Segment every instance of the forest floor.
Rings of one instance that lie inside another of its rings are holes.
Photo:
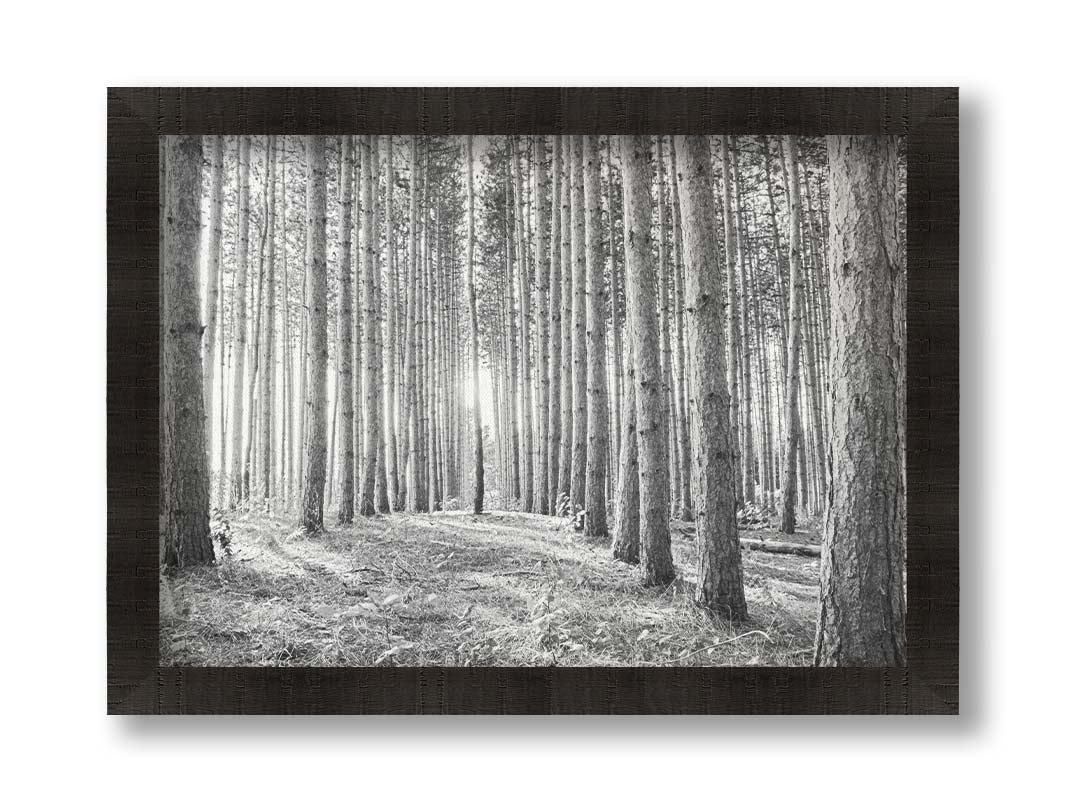
[[[468,512],[448,511],[431,514],[394,514],[358,520],[353,527],[336,525],[315,538],[296,533],[294,517],[256,512],[228,515],[230,551],[217,568],[199,569],[161,582],[161,663],[165,665],[362,666],[369,665],[514,666],[807,665],[811,659],[818,602],[819,558],[743,550],[743,567],[749,619],[740,624],[712,618],[692,603],[697,560],[692,522],[672,524],[673,555],[679,578],[667,587],[643,588],[634,567],[612,560],[609,541],[590,541],[561,519],[499,510],[475,516]],[[744,527],[742,537],[782,539],[774,529]],[[791,541],[817,543],[819,535],[800,530]]]

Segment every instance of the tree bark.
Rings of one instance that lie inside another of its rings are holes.
[[[481,417],[480,366],[478,319],[474,279],[475,215],[474,206],[473,159],[473,136],[467,135],[465,144],[466,166],[467,224],[468,230],[466,276],[471,344],[471,375],[473,395],[474,455],[473,514],[481,514],[483,510],[484,494],[484,464],[483,435]]]
[[[654,299],[657,294],[655,271],[652,264],[650,142],[648,136],[623,136],[621,141],[624,195],[627,211],[626,247],[628,300],[627,313],[633,321],[640,502],[641,578],[644,585],[660,585],[672,582],[675,575],[670,544],[666,439],[663,433],[662,375],[659,363],[658,321]]]
[[[586,262],[584,195],[584,169],[581,136],[574,136],[572,140],[571,179],[571,252],[572,272],[571,277],[572,345],[572,397],[571,478],[570,482],[572,514],[585,502],[585,481],[587,421],[587,391]]]
[[[204,330],[202,356],[203,372],[203,390],[206,426],[206,447],[210,477],[216,434],[221,432],[215,430],[217,418],[213,413],[215,406],[215,377],[216,345],[221,320],[218,312],[220,304],[221,262],[222,249],[221,245],[224,185],[224,138],[220,136],[205,137],[204,144],[211,144],[211,187],[206,280],[207,289],[203,313]],[[223,463],[220,473],[226,468]]]
[[[199,273],[202,144],[199,136],[167,136],[163,142],[165,186],[161,187],[163,205],[162,314],[162,343],[160,515],[163,566],[181,569],[197,565],[215,563],[209,525],[210,479],[206,446],[201,348]]]
[[[739,403],[738,352],[740,335],[738,313],[736,277],[736,231],[733,207],[733,185],[729,141],[729,136],[722,135],[719,144],[723,176],[722,200],[724,219],[726,264],[726,290],[727,372],[730,395],[730,423],[731,447],[733,455],[735,495],[739,501],[743,498],[740,472],[738,468],[740,460],[739,435]]]
[[[901,287],[896,211],[897,140],[893,137],[865,136],[828,136],[830,191],[829,296],[831,315],[830,366],[830,484],[821,558],[820,605],[814,662],[819,666],[905,666],[904,530],[903,421],[898,380],[903,361],[898,291]]]
[[[587,536],[599,538],[609,535],[605,493],[605,474],[610,428],[605,357],[605,312],[606,296],[603,266],[600,183],[601,174],[598,136],[583,136],[585,233],[586,268],[587,376],[587,400],[588,420],[587,429],[585,505],[585,532]]]
[[[560,405],[561,432],[560,436],[558,486],[558,498],[571,498],[571,458],[573,426],[572,406],[573,402],[572,383],[573,370],[572,347],[573,320],[572,315],[571,217],[571,178],[573,171],[573,136],[562,136],[563,152],[560,191],[560,244],[561,276],[560,287],[561,305],[560,320],[561,342],[560,354],[561,360]]]
[[[550,358],[550,327],[548,303],[551,276],[550,257],[549,253],[551,242],[545,196],[545,149],[543,136],[535,136],[533,144],[534,192],[533,202],[536,225],[536,241],[535,256],[537,360],[539,393],[537,409],[539,438],[536,472],[535,508],[538,513],[548,515],[551,510],[549,467],[550,461],[549,452],[551,445],[549,411],[551,389]]]
[[[549,361],[550,383],[549,392],[548,475],[549,487],[548,492],[549,514],[554,514],[558,497],[559,483],[562,415],[561,400],[562,324],[561,301],[561,174],[563,151],[563,136],[557,135],[553,137],[552,158],[551,243],[550,270],[550,342]]]
[[[308,533],[315,534],[323,529],[323,511],[327,464],[326,442],[327,436],[327,364],[328,356],[327,321],[326,204],[325,139],[320,136],[305,136],[308,178],[307,189],[307,287],[306,298],[308,319],[307,332],[307,388],[305,400],[306,428],[304,439],[304,462],[301,522]]]
[[[375,487],[378,473],[377,469],[378,441],[380,436],[379,421],[379,397],[381,378],[379,367],[378,339],[380,332],[378,298],[376,290],[377,247],[373,219],[373,206],[375,199],[376,176],[374,172],[372,152],[377,146],[377,136],[367,135],[361,143],[361,239],[363,276],[363,327],[364,335],[363,398],[364,418],[363,455],[361,471],[360,515],[372,517],[375,513]]]
[[[714,221],[714,206],[710,176],[710,153],[706,136],[677,136],[676,146],[680,159],[679,201],[686,260],[686,304],[690,349],[692,431],[694,450],[694,500],[699,564],[695,602],[714,612],[736,620],[747,616],[735,507],[733,454],[730,433],[730,400],[725,359],[722,286]]]
[[[242,438],[245,427],[245,372],[247,349],[247,329],[246,312],[248,300],[248,274],[247,265],[250,209],[249,205],[250,137],[242,136],[239,143],[237,271],[234,290],[235,329],[233,379],[230,422],[231,434],[230,507],[235,508],[244,498],[242,477],[244,472],[243,456],[245,451]]]
[[[338,391],[337,402],[340,406],[340,485],[337,520],[341,524],[351,524],[354,518],[355,498],[355,466],[353,408],[353,340],[352,322],[353,308],[352,285],[352,243],[351,239],[353,220],[353,144],[351,136],[344,136],[342,143],[340,196],[341,200],[339,284],[337,317],[338,333]]]
[[[797,162],[795,138],[787,135],[783,141],[783,151],[788,173],[788,182],[792,188],[789,195],[790,221],[790,252],[788,356],[785,410],[786,424],[786,440],[783,485],[782,534],[791,535],[795,532],[797,481],[797,459],[800,422],[798,401],[799,393],[801,330],[802,274],[800,248],[800,215],[799,194],[796,190],[797,182]]]

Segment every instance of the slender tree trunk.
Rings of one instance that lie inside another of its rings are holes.
[[[483,510],[484,494],[484,460],[479,367],[479,342],[478,319],[474,279],[475,216],[474,201],[473,164],[473,136],[468,135],[465,142],[466,168],[467,228],[468,227],[466,277],[471,343],[471,369],[473,397],[474,453],[473,514],[481,514]]]
[[[242,435],[245,428],[245,372],[247,349],[247,329],[246,312],[248,300],[248,269],[249,203],[250,137],[242,136],[239,143],[238,219],[237,271],[234,295],[234,307],[236,314],[232,322],[235,330],[232,400],[233,409],[230,418],[230,427],[232,432],[230,482],[230,507],[234,508],[244,499],[242,478],[244,471],[242,460],[245,451],[243,446]]]
[[[571,457],[573,426],[572,406],[573,402],[572,385],[573,368],[572,347],[573,320],[572,315],[571,217],[571,176],[573,172],[573,136],[563,136],[563,158],[561,162],[560,207],[561,242],[560,247],[561,271],[560,291],[561,297],[561,351],[560,411],[561,429],[559,456],[558,496],[572,498],[571,475]]]
[[[830,187],[830,245],[829,250],[831,326],[830,354],[831,388],[830,489],[822,549],[819,616],[814,660],[817,666],[905,666],[904,527],[904,488],[902,483],[903,423],[899,376],[903,363],[899,291],[901,287],[896,208],[897,139],[879,136],[828,136]]]
[[[525,249],[524,232],[522,175],[518,145],[519,139],[515,138],[512,142],[511,160],[514,183],[514,223],[515,265],[519,282],[519,323],[518,338],[520,365],[519,374],[520,386],[519,397],[521,425],[521,488],[522,509],[527,512],[533,511],[534,505],[533,489],[534,463],[532,425],[533,427],[532,397],[533,385],[530,368],[528,309],[530,294],[524,255]]]
[[[308,377],[305,404],[306,408],[307,428],[304,440],[304,470],[301,520],[304,527],[311,534],[323,529],[324,490],[326,481],[327,393],[326,381],[328,352],[327,329],[326,201],[325,138],[318,136],[305,136],[308,171],[307,202],[307,288],[306,301],[308,305],[307,356]]]
[[[385,433],[385,454],[389,501],[391,507],[398,508],[399,488],[397,418],[397,363],[396,350],[398,339],[396,333],[399,302],[396,275],[396,256],[394,238],[394,211],[393,206],[394,184],[393,159],[393,136],[385,136],[386,153],[385,223],[384,238],[386,251],[385,264],[386,275],[384,304],[385,314],[383,365],[385,374],[383,383],[385,415],[384,423]]]
[[[670,493],[676,502],[681,493],[681,488],[676,455],[672,452],[675,442],[673,434],[672,405],[673,390],[671,378],[671,348],[670,323],[671,297],[669,290],[668,275],[670,270],[668,260],[665,166],[661,137],[657,136],[655,140],[656,155],[657,215],[659,237],[658,248],[658,285],[659,329],[661,384],[663,388],[663,410],[664,418],[662,429],[665,438],[665,451],[667,455]]]
[[[696,533],[699,562],[695,602],[731,619],[743,619],[747,616],[733,488],[734,465],[730,437],[730,400],[724,356],[721,280],[714,221],[714,206],[710,175],[710,152],[706,136],[679,136],[676,143],[681,162],[680,211],[686,257],[686,298],[693,383],[690,397],[693,429]]]
[[[260,443],[261,458],[260,475],[260,492],[270,510],[274,477],[272,466],[273,451],[274,381],[274,322],[276,310],[275,295],[275,219],[276,167],[275,136],[268,138],[268,173],[269,201],[265,223],[267,230],[267,244],[264,310],[266,317],[263,347],[262,387],[260,405],[261,410]]]
[[[341,201],[339,287],[337,316],[338,334],[338,398],[341,419],[339,444],[341,469],[337,520],[341,524],[351,524],[354,518],[355,498],[355,474],[353,384],[353,339],[352,322],[353,308],[352,285],[353,280],[352,267],[353,184],[352,175],[354,158],[352,136],[344,136],[342,144],[340,197]]]
[[[215,562],[209,525],[210,477],[206,445],[201,348],[199,273],[202,144],[199,136],[168,136],[163,140],[165,185],[159,190],[163,199],[162,256],[162,336],[160,518],[163,565],[179,569]]]
[[[572,264],[571,287],[572,337],[572,384],[571,489],[572,509],[577,510],[585,500],[587,416],[587,386],[586,265],[584,195],[584,172],[581,137],[575,135],[572,139],[571,170],[571,260]]]
[[[206,426],[206,447],[209,475],[211,475],[214,448],[216,416],[212,413],[215,406],[215,369],[218,329],[222,323],[219,315],[221,272],[221,249],[224,183],[224,140],[222,136],[205,137],[204,144],[209,144],[211,149],[211,190],[206,279],[206,296],[202,316],[204,328],[202,357],[203,371],[203,391]]]
[[[723,170],[723,186],[722,199],[724,218],[726,263],[727,355],[727,371],[730,390],[731,446],[735,471],[735,494],[739,501],[743,498],[740,472],[738,468],[740,460],[739,439],[739,418],[738,411],[740,386],[738,372],[739,327],[736,278],[736,230],[734,218],[731,159],[728,136],[722,135],[719,144]]]
[[[688,418],[688,396],[686,387],[687,365],[685,346],[685,312],[683,258],[683,239],[681,225],[676,144],[673,136],[669,137],[672,190],[672,236],[674,248],[674,293],[675,339],[674,355],[676,380],[673,395],[679,458],[678,468],[681,482],[681,494],[677,507],[677,516],[684,521],[692,520],[691,461],[690,428]]]
[[[364,435],[363,440],[363,460],[361,472],[360,514],[371,517],[375,512],[375,484],[377,477],[378,441],[380,437],[379,420],[381,379],[378,340],[380,333],[378,298],[376,291],[377,251],[373,212],[377,183],[372,154],[377,145],[377,137],[369,134],[361,144],[361,240],[363,268],[363,324],[365,344],[363,378]]]
[[[533,202],[536,225],[535,274],[537,298],[537,313],[536,318],[539,392],[538,399],[538,421],[539,437],[535,500],[536,512],[548,515],[552,507],[549,471],[550,461],[551,435],[549,418],[552,386],[550,367],[550,324],[548,304],[551,280],[549,215],[545,197],[545,157],[544,137],[535,135],[533,144],[534,192]]]
[[[564,359],[562,351],[561,274],[561,172],[563,152],[563,136],[557,135],[553,138],[552,157],[551,241],[550,286],[550,367],[548,457],[548,513],[554,514],[559,491],[561,430],[563,420],[561,402],[561,363]]]
[[[624,195],[627,211],[626,249],[628,302],[627,313],[633,324],[640,503],[641,574],[644,585],[660,585],[672,582],[675,575],[670,543],[666,443],[662,428],[663,420],[662,374],[659,363],[658,320],[655,305],[651,299],[656,297],[656,280],[652,261],[650,145],[648,136],[623,136],[621,141]]]
[[[794,136],[786,136],[783,141],[784,157],[788,171],[790,222],[790,256],[788,357],[785,410],[786,422],[786,445],[783,487],[782,534],[791,535],[795,532],[797,482],[797,459],[800,422],[798,401],[799,393],[801,330],[802,273],[800,247],[800,214],[797,172],[797,156]]]
[[[605,493],[605,473],[610,432],[605,355],[605,313],[606,295],[603,268],[601,217],[599,140],[593,136],[583,136],[585,233],[586,277],[587,360],[588,364],[587,401],[588,414],[586,459],[585,534],[591,537],[605,537],[609,534]]]

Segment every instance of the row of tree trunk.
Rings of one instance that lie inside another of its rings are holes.
[[[479,140],[464,137],[166,138],[161,149],[164,558],[175,567],[211,560],[207,515],[213,470],[217,505],[296,506],[304,529],[319,532],[330,507],[341,525],[377,512],[438,510],[468,491],[476,514],[485,503],[568,517],[590,538],[611,537],[614,556],[637,565],[645,585],[662,585],[675,579],[669,520],[696,518],[700,560],[696,601],[717,613],[740,619],[746,615],[736,511],[740,503],[780,508],[783,532],[793,533],[797,508],[826,514],[818,656],[820,664],[903,658],[902,285],[896,142],[882,137],[781,138],[537,136]],[[483,367],[488,383],[489,424],[482,424]],[[200,265],[201,215],[207,216],[206,261]],[[780,232],[779,208],[785,208],[786,246]]]

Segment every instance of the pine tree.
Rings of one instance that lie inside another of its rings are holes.
[[[830,182],[829,300],[832,322],[830,344],[830,484],[821,562],[820,603],[815,655],[817,666],[905,666],[903,427],[904,423],[899,381],[904,357],[901,327],[896,322],[902,308],[896,198],[897,140],[890,136],[832,136],[827,138]]]
[[[661,585],[672,582],[675,575],[670,543],[666,443],[663,428],[662,375],[659,362],[659,335],[656,308],[648,299],[656,296],[656,278],[652,261],[650,140],[648,136],[623,136],[621,142],[624,201],[626,205],[627,316],[632,319],[634,339],[634,384],[636,404],[640,503],[640,565],[642,581],[645,585]]]
[[[730,401],[725,354],[722,285],[714,220],[714,204],[710,174],[710,151],[706,136],[676,136],[681,175],[678,183],[681,221],[686,258],[685,286],[693,385],[690,397],[694,452],[694,497],[699,567],[695,602],[731,619],[743,619],[747,614],[742,576],[741,554],[735,510],[733,456],[730,433]]]
[[[206,446],[201,349],[199,271],[202,144],[198,136],[168,136],[162,142],[163,158],[160,168],[166,180],[160,191],[163,202],[161,314],[162,336],[160,519],[161,553],[164,566],[178,569],[215,562],[209,526],[210,478]]]
[[[324,137],[306,135],[305,142],[308,175],[307,190],[307,257],[306,280],[307,326],[307,386],[305,400],[306,428],[304,439],[304,463],[301,523],[310,534],[322,531],[324,496],[327,474],[327,364],[328,356],[327,323],[326,208],[326,162]]]

